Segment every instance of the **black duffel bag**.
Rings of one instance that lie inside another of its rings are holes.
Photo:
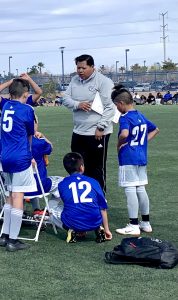
[[[132,237],[130,238],[124,238],[118,246],[114,247],[113,251],[105,253],[105,260],[107,263],[118,264],[136,264],[143,265],[165,269],[170,269],[178,264],[178,251],[176,247],[170,242],[165,240],[161,240],[156,238],[136,237]]]

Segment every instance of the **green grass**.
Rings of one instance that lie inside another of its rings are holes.
[[[88,299],[104,300],[120,299],[124,300],[131,299],[157,300],[178,299],[178,287],[177,283],[178,267],[171,270],[160,270],[145,268],[140,266],[108,265],[104,262],[104,252],[110,250],[121,241],[122,237],[115,233],[115,228],[127,224],[127,213],[125,197],[122,189],[117,187],[117,158],[116,151],[117,125],[110,140],[107,167],[107,198],[109,206],[109,213],[110,226],[113,233],[113,241],[97,245],[94,240],[94,234],[90,233],[86,241],[74,244],[65,244],[65,232],[59,231],[58,236],[54,235],[53,230],[49,227],[46,231],[41,233],[38,243],[32,243],[29,250],[16,253],[7,253],[4,249],[0,249],[0,278],[1,290],[0,299],[57,299]],[[173,241],[178,247],[178,227],[177,223],[178,207],[178,129],[178,106],[145,106],[138,108],[160,128],[160,133],[149,145],[149,161],[148,170],[149,184],[147,188],[151,204],[151,220],[154,231],[152,236]],[[72,117],[70,112],[62,107],[44,107],[36,109],[40,124],[40,130],[53,142],[54,151],[50,158],[50,163],[48,169],[50,175],[66,175],[62,165],[62,159],[65,153],[70,151],[70,140],[72,129]],[[33,230],[23,228],[23,234],[34,234]]]

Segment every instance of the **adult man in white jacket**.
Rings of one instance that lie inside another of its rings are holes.
[[[95,70],[94,65],[94,60],[92,56],[84,54],[76,58],[75,61],[77,68],[77,75],[73,77],[64,97],[63,105],[67,107],[73,111],[73,119],[74,125],[71,143],[71,151],[80,153],[83,156],[85,164],[85,175],[92,177],[99,181],[103,191],[106,191],[106,167],[107,151],[110,134],[112,133],[113,129],[112,121],[114,114],[114,106],[111,100],[111,92],[114,85],[112,81],[108,78]],[[103,111],[102,116],[90,108],[97,92],[99,93],[103,107]]]

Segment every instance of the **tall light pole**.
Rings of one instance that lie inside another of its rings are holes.
[[[61,54],[62,66],[62,88],[64,91],[64,51],[65,47],[60,47],[59,49],[61,50]]]
[[[3,71],[4,75],[4,79],[5,77],[5,71]]]
[[[118,66],[117,68],[119,61],[116,61],[116,76],[118,72]]]
[[[127,53],[131,50],[129,49],[125,49],[125,53],[126,65],[126,73],[128,70],[128,62]]]
[[[12,56],[9,56],[9,76],[11,79],[11,60]]]
[[[128,62],[127,53],[131,50],[129,49],[125,49],[125,53],[126,65],[126,75],[127,87],[128,89]]]
[[[18,69],[16,69],[16,74],[18,78]]]
[[[144,69],[146,65],[146,60],[144,60]]]

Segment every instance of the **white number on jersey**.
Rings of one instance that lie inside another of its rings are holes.
[[[79,202],[83,203],[87,203],[92,202],[92,198],[87,198],[87,197],[91,190],[91,184],[89,182],[85,181],[80,181],[79,183],[73,182],[69,185],[69,189],[73,190],[72,191],[74,202],[75,203],[79,203]],[[80,197],[79,198],[77,189],[82,190],[84,190]]]
[[[133,140],[131,141],[130,145],[133,146],[138,146],[140,142],[140,145],[143,145],[144,143],[145,138],[147,129],[147,124],[143,124],[139,127],[140,126],[135,126],[132,130],[132,134],[135,136]],[[138,138],[140,132],[142,133],[140,141],[139,142]]]
[[[14,111],[10,110],[5,110],[3,120],[2,129],[6,132],[10,132],[12,129],[13,124],[13,120],[11,116],[12,115],[14,114]]]

